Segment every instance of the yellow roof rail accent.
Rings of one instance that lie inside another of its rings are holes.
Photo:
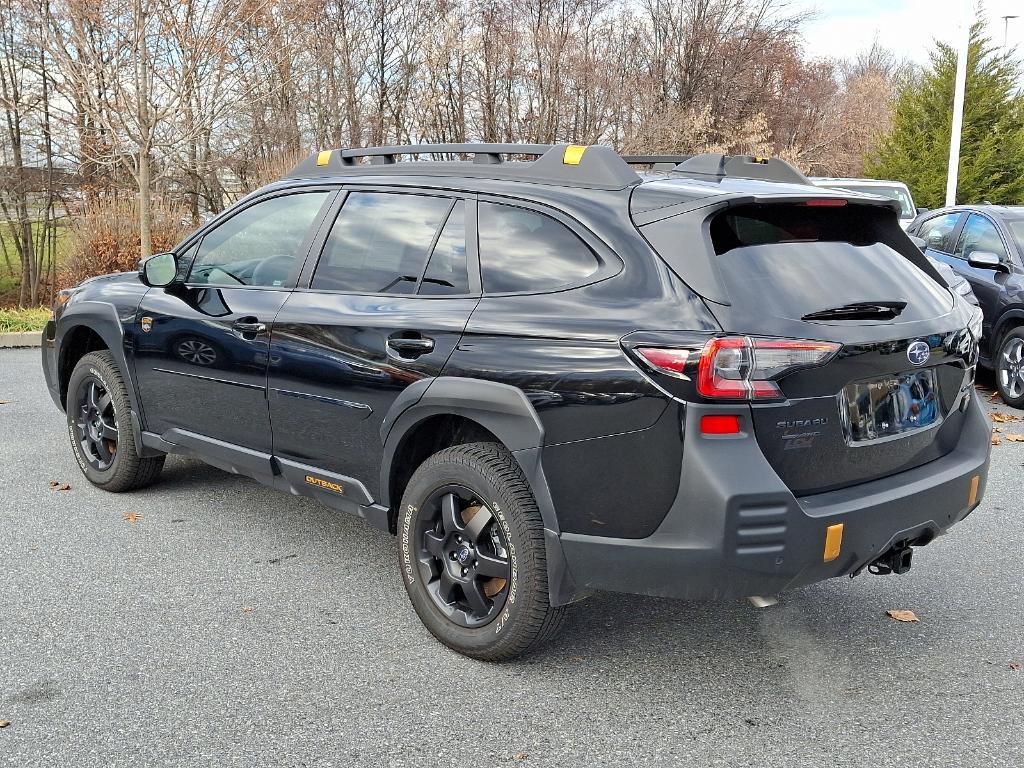
[[[329,162],[331,156],[334,150],[326,150],[324,151],[320,151],[317,156],[317,166],[326,166]]]
[[[564,151],[563,160],[563,164],[568,165],[579,165],[584,153],[587,149],[587,145],[568,145]]]
[[[826,534],[823,556],[823,562],[830,562],[836,559],[840,555],[844,524],[840,523],[829,526],[826,530]]]

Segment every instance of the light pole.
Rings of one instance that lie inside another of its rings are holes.
[[[958,31],[960,37],[957,47],[957,62],[955,79],[953,108],[945,201],[946,206],[956,205],[956,194],[958,178],[960,151],[968,56],[969,50],[971,22],[973,16],[968,5],[963,14],[961,27]]]
[[[1001,17],[1004,21],[1004,41],[1003,48],[1006,49],[1008,42],[1008,26],[1009,20],[1019,18],[1019,15],[1005,15]]]

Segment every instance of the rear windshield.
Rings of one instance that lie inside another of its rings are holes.
[[[796,319],[811,313],[851,303],[900,301],[910,306],[901,318],[908,321],[918,310],[928,317],[949,309],[950,295],[916,264],[924,258],[916,249],[905,250],[909,241],[886,212],[866,206],[817,208],[798,205],[764,205],[740,207],[720,213],[711,223],[711,234],[720,272],[731,300],[761,307],[768,314]]]
[[[948,311],[952,299],[939,275],[899,226],[894,210],[875,205],[847,204],[836,207],[816,207],[792,201],[767,204],[753,204],[720,210],[709,221],[684,213],[644,225],[640,230],[673,271],[694,291],[710,301],[726,304],[747,300],[752,307],[774,302],[773,312],[798,317],[848,302],[909,301],[926,296],[926,311]],[[704,246],[710,233],[711,247]]]
[[[916,214],[910,194],[906,188],[898,185],[889,185],[845,183],[824,185],[829,188],[876,195],[897,201],[900,205],[900,218],[913,218]]]

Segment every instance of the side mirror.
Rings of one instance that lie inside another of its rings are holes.
[[[930,209],[926,207],[918,207],[915,209],[917,215],[920,215],[924,213],[929,211]]]
[[[973,267],[981,269],[1002,270],[1006,268],[997,254],[991,252],[979,251],[972,251],[968,257],[968,264]]]
[[[924,239],[917,236],[910,235],[910,239],[923,253],[927,248],[927,243]]]
[[[149,287],[164,287],[171,284],[177,276],[177,264],[175,254],[168,252],[153,255],[143,261],[139,267],[140,280]]]

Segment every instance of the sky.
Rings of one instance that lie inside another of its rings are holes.
[[[975,0],[790,0],[793,8],[814,13],[814,18],[805,24],[803,30],[807,51],[811,56],[849,58],[869,47],[876,36],[881,44],[915,63],[926,64],[934,38],[954,44],[958,16],[968,12],[974,14]],[[1021,18],[1008,20],[1008,47],[1017,46],[1018,52],[1024,55],[1024,0],[985,0],[982,12],[987,23],[987,31],[995,45],[1003,45],[1005,15],[1016,15]]]

